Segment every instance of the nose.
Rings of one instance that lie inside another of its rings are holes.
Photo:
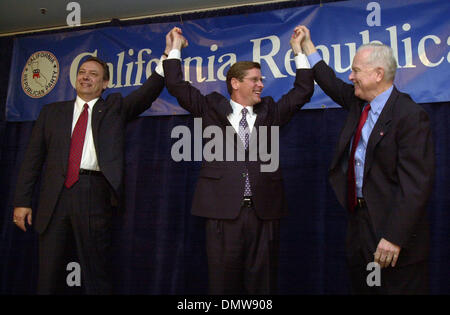
[[[84,81],[89,79],[89,77],[88,73],[83,72],[79,72],[77,75],[77,79],[79,80],[83,80]]]
[[[349,80],[352,81],[353,81],[354,77],[354,74],[352,70],[351,73],[349,75]]]
[[[264,84],[262,80],[259,80],[258,83],[258,85],[261,89],[264,88]]]
[[[349,73],[348,78],[351,82],[352,81],[356,79],[355,75],[355,71],[351,70],[350,75]]]

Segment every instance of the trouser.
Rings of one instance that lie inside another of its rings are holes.
[[[69,190],[65,186],[62,191],[48,227],[39,237],[39,265],[38,294],[63,294],[70,287],[76,287],[80,285],[83,292],[87,294],[111,294],[112,290],[109,264],[112,233],[111,228],[112,221],[111,190],[105,178],[101,175],[80,175],[79,181],[74,184]],[[75,244],[77,261],[68,261],[67,254]]]
[[[206,237],[208,262],[209,294],[275,294],[277,290],[279,250],[279,220],[262,220],[257,217],[253,206],[243,206],[237,219],[231,220],[206,219]]]
[[[350,214],[350,219],[347,234],[347,259],[349,266],[349,271],[352,294],[428,294],[429,283],[428,272],[428,261],[422,261],[406,265],[376,269],[377,267],[368,264],[374,261],[374,255],[380,239],[376,237],[367,207],[368,206],[356,207],[354,213]]]

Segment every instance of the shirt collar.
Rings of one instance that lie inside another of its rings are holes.
[[[240,114],[242,110],[244,107],[240,104],[230,99],[230,104],[233,110],[233,114],[237,114],[236,115]],[[248,110],[248,115],[253,115],[253,106],[246,106],[245,108]]]
[[[86,102],[78,96],[77,97],[75,102],[75,106],[79,109],[81,110]],[[87,102],[89,109],[92,109],[95,104],[99,98],[99,97]]]
[[[391,94],[393,89],[393,85],[391,85],[387,90],[377,96],[370,102],[371,108],[371,110],[377,114],[380,114],[384,107],[388,99]]]

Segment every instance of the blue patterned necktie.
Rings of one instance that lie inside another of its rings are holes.
[[[244,145],[245,150],[247,150],[249,146],[249,134],[250,132],[248,124],[246,119],[246,115],[249,111],[245,108],[243,108],[242,111],[242,118],[239,123],[239,131],[238,133]],[[252,194],[251,190],[250,185],[248,170],[246,168],[245,179],[245,183],[244,196],[251,196]]]

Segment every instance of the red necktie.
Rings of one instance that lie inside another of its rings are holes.
[[[66,179],[65,184],[66,187],[69,188],[78,181],[79,177],[79,172],[84,142],[87,124],[88,118],[88,104],[85,104],[82,112],[79,117],[72,134],[70,149]]]
[[[347,178],[348,184],[348,205],[349,211],[353,211],[356,205],[356,192],[355,173],[354,168],[355,154],[356,148],[360,139],[361,135],[362,129],[367,119],[369,111],[371,107],[369,103],[364,109],[361,115],[360,119],[353,141],[349,159],[348,168],[348,174]]]

